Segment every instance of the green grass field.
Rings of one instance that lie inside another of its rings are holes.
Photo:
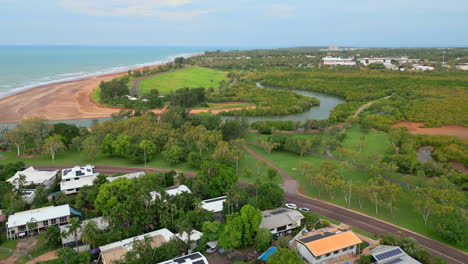
[[[148,93],[152,89],[157,89],[160,94],[167,94],[178,89],[186,87],[193,88],[201,87],[208,88],[212,87],[217,88],[220,82],[227,79],[226,75],[227,73],[206,68],[196,67],[190,67],[185,69],[163,74],[140,81],[138,88],[138,94],[141,95]]]

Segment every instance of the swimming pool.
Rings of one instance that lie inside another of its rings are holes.
[[[277,251],[278,249],[275,247],[273,246],[269,248],[258,258],[265,261],[267,261],[269,259],[270,255],[271,255]]]

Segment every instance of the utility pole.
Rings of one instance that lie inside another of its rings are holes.
[[[349,194],[348,203],[348,207],[350,207],[352,194],[352,180],[350,180],[349,183]]]

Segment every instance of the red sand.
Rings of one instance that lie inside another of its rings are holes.
[[[441,135],[446,135],[455,136],[464,139],[468,139],[468,128],[466,127],[455,125],[446,126],[440,127],[436,127],[424,128],[424,123],[420,123],[404,121],[405,122],[399,122],[391,126],[394,127],[407,127],[409,132],[415,134]]]

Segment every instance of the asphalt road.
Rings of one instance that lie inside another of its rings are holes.
[[[290,203],[294,203],[301,207],[305,207],[310,208],[312,212],[341,222],[348,225],[356,227],[373,234],[387,234],[401,232],[406,235],[411,236],[418,240],[420,246],[429,250],[432,254],[440,256],[446,259],[451,263],[456,264],[464,264],[468,263],[468,254],[439,242],[423,236],[366,215],[331,204],[297,194],[285,193],[285,202]],[[108,174],[129,173],[141,171],[158,172],[164,172],[169,171],[164,169],[133,167],[103,166],[95,166],[95,171]],[[41,170],[58,170],[71,167],[71,165],[34,165],[35,168]],[[196,173],[185,173],[186,176],[191,177],[196,176]],[[247,183],[241,183],[243,186]]]

